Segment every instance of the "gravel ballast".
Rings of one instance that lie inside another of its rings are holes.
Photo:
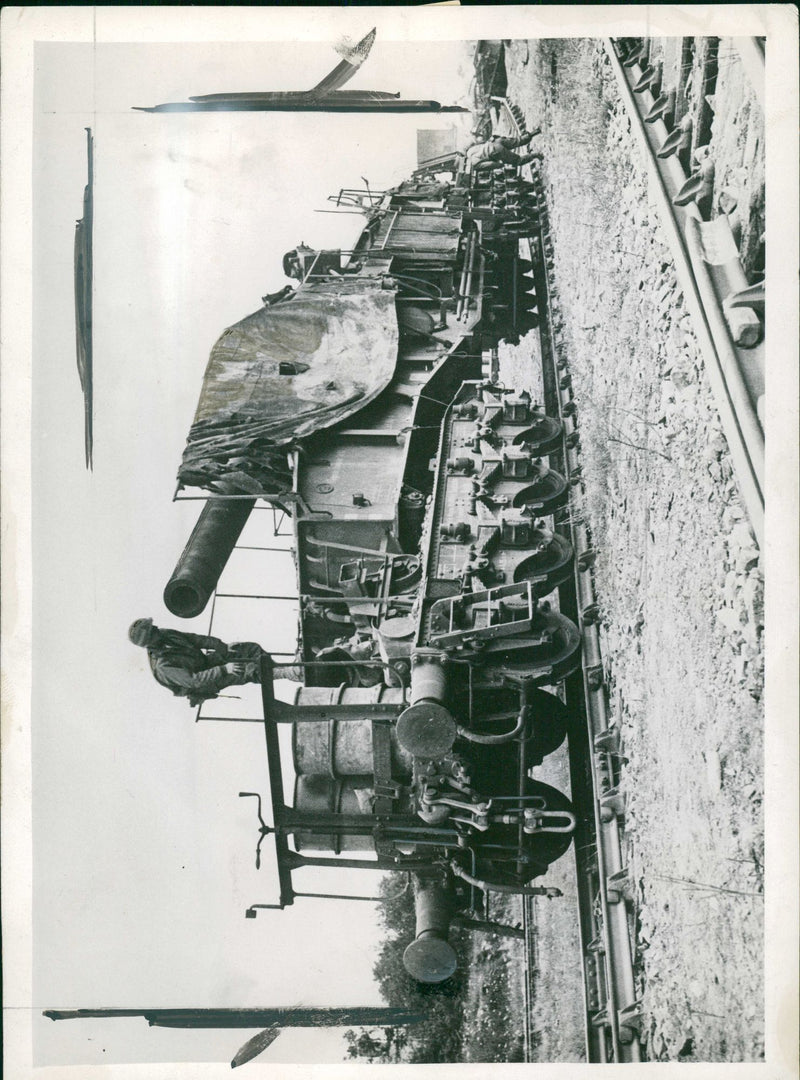
[[[763,1057],[763,581],[760,556],[737,492],[730,458],[693,329],[657,215],[648,197],[647,175],[599,41],[514,42],[506,50],[510,97],[523,108],[529,129],[541,124],[544,175],[555,249],[554,277],[563,327],[560,333],[577,405],[585,483],[583,505],[592,534],[610,712],[622,735],[628,862],[636,893],[637,970],[644,1009],[645,1053],[650,1060],[749,1061]],[[750,95],[733,131],[731,152],[741,169],[743,145],[758,153],[759,138],[748,137],[747,118],[757,112]],[[716,127],[714,137],[724,157],[724,129]]]

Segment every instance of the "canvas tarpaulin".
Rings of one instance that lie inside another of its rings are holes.
[[[399,345],[394,290],[381,287],[380,280],[343,277],[300,288],[290,300],[263,308],[226,330],[211,351],[197,408],[178,475],[180,486],[197,486],[225,494],[265,494],[290,491],[291,479],[286,453],[301,438],[339,422],[366,406],[388,385],[394,372]]]

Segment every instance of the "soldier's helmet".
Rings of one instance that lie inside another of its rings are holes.
[[[153,620],[150,618],[141,618],[134,621],[129,628],[129,638],[132,643],[139,646],[145,646],[147,643],[153,628]]]

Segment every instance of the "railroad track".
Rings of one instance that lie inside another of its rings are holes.
[[[651,180],[650,189],[674,258],[678,279],[694,326],[731,455],[741,496],[759,545],[763,547],[764,509],[764,283],[751,286],[714,184],[712,109],[722,107],[717,85],[718,43],[697,51],[689,39],[666,42],[645,39],[609,40],[603,42],[634,132],[642,148]],[[572,711],[585,718],[585,728],[570,730],[570,762],[574,803],[593,818],[593,827],[576,836],[580,925],[583,956],[588,1060],[593,1061],[640,1061],[639,1012],[634,983],[628,901],[632,889],[623,863],[624,803],[618,790],[619,742],[616,730],[607,723],[602,660],[597,632],[590,531],[577,513],[569,511],[556,518],[556,527],[571,536],[577,558],[574,589],[561,589],[560,607],[581,625],[584,651],[583,676],[567,680],[565,691]],[[561,315],[550,275],[553,251],[543,199],[539,227],[529,241],[540,250],[544,266],[535,284],[543,318],[541,332],[547,411],[565,420],[565,447],[557,465],[578,489],[581,484],[579,431],[560,334]],[[732,43],[757,97],[763,93],[764,50],[756,39],[738,39]],[[522,113],[507,101],[498,99],[504,130],[518,134],[524,125]]]
[[[583,644],[582,669],[564,680],[564,694],[571,713],[569,748],[572,797],[579,821],[575,837],[579,923],[582,957],[587,1061],[630,1063],[642,1061],[639,1037],[640,1007],[636,997],[628,903],[633,897],[623,861],[624,800],[617,789],[619,770],[619,739],[616,729],[608,724],[602,660],[596,622],[597,616],[590,531],[573,501],[555,516],[555,529],[570,538],[575,552],[575,579],[559,590],[559,609],[580,626]],[[522,241],[523,255],[534,264],[536,294],[539,302],[545,407],[548,414],[560,416],[564,424],[564,441],[554,466],[568,476],[572,488],[579,492],[582,482],[578,423],[565,356],[559,340],[560,314],[551,275],[553,250],[542,189],[539,184],[539,222],[532,235]],[[533,965],[533,923],[529,907],[523,914],[528,952],[526,971],[526,1046],[530,1043],[529,1028]],[[525,123],[522,114],[505,99],[499,99],[505,129],[520,135]],[[538,183],[538,168],[525,167],[532,182]]]
[[[536,972],[538,968],[538,941],[536,915],[536,897],[524,896],[520,899],[522,903],[522,924],[525,944],[523,996],[524,1000],[523,1032],[525,1061],[530,1061],[533,1042],[532,1014],[535,995]]]
[[[604,43],[633,131],[643,151],[651,180],[650,186],[675,263],[677,274],[704,359],[705,367],[731,455],[741,495],[759,545],[763,549],[764,513],[764,447],[763,406],[765,371],[763,328],[765,289],[763,281],[751,286],[745,275],[729,217],[720,210],[715,181],[716,166],[711,147],[712,106],[718,110],[718,39],[711,39],[703,55],[695,55],[681,44],[693,39],[606,39]],[[757,97],[763,95],[764,55],[759,39],[731,39]],[[701,85],[703,93],[692,92],[692,85]]]

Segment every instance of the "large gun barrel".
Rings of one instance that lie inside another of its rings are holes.
[[[209,499],[200,515],[183,552],[164,591],[164,602],[170,613],[183,618],[193,618],[203,611],[233,550],[256,500],[246,499]]]

